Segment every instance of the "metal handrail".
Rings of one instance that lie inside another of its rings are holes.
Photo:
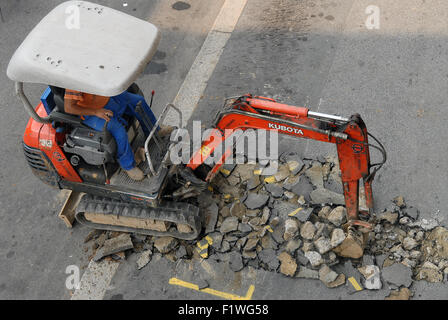
[[[36,121],[40,123],[47,124],[52,122],[51,117],[49,116],[44,117],[40,117],[36,112],[32,105],[30,103],[24,92],[23,87],[23,82],[15,82],[15,89],[16,93],[22,102],[26,110],[30,116],[32,118]]]
[[[153,166],[149,152],[149,143],[159,126],[159,124],[163,122],[163,121],[166,117],[168,113],[169,109],[173,108],[172,109],[179,114],[179,129],[182,125],[182,115],[181,111],[172,104],[171,103],[166,105],[166,106],[163,110],[160,117],[158,119],[154,125],[150,133],[145,141],[145,153],[151,173],[155,176],[156,172]]]

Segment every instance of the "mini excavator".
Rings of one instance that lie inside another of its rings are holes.
[[[24,155],[33,173],[43,182],[56,188],[72,190],[82,195],[76,209],[76,220],[92,228],[120,231],[190,240],[196,239],[202,232],[200,209],[192,200],[173,197],[180,188],[193,187],[204,190],[233,150],[226,150],[221,161],[212,166],[205,166],[204,162],[221,143],[235,130],[259,129],[274,130],[287,135],[332,143],[336,144],[341,172],[348,221],[351,226],[370,227],[359,210],[359,195],[360,179],[363,179],[367,206],[371,211],[373,207],[372,184],[375,174],[386,160],[385,150],[379,141],[369,134],[361,117],[357,114],[347,118],[310,111],[306,108],[277,103],[274,99],[249,94],[227,100],[217,114],[213,130],[220,132],[221,139],[206,139],[187,164],[172,164],[169,157],[177,137],[162,137],[158,130],[170,111],[179,116],[178,128],[182,126],[182,112],[170,103],[162,111],[154,124],[143,107],[136,109],[150,130],[146,135],[136,119],[128,117],[126,129],[134,150],[145,148],[145,158],[141,166],[147,177],[142,181],[131,181],[116,162],[116,143],[107,129],[96,131],[84,125],[78,116],[67,114],[64,110],[64,92],[66,88],[104,96],[118,95],[125,90],[143,97],[143,91],[134,83],[154,55],[160,38],[159,30],[152,24],[107,7],[84,1],[68,1],[57,6],[33,29],[14,54],[7,69],[8,77],[15,82],[16,92],[30,117],[23,138]],[[24,92],[25,82],[44,84],[47,86],[37,106],[33,107]],[[82,17],[82,28],[68,28],[66,24],[66,10],[67,6],[75,6]],[[369,147],[377,148],[384,154],[382,163],[370,164]],[[368,140],[369,135],[379,144],[373,146]]]

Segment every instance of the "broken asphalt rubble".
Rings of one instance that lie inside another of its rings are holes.
[[[411,287],[414,280],[425,280],[429,282],[448,281],[448,230],[440,226],[435,219],[419,219],[420,212],[415,208],[407,205],[401,196],[396,197],[388,208],[369,217],[369,222],[375,227],[369,232],[362,233],[350,229],[348,233],[346,227],[346,212],[338,163],[335,157],[317,160],[303,159],[293,153],[281,156],[276,174],[265,175],[265,168],[259,164],[224,165],[211,183],[210,188],[198,196],[198,204],[203,213],[204,232],[199,240],[191,241],[178,240],[170,237],[157,237],[93,231],[86,240],[93,244],[95,262],[103,258],[116,260],[125,259],[124,250],[138,252],[137,268],[142,270],[151,260],[151,255],[158,252],[171,261],[182,259],[214,259],[228,263],[231,271],[238,272],[245,268],[263,269],[290,277],[320,280],[328,289],[345,285],[351,294],[363,290],[378,290],[384,287],[392,290],[387,299],[409,299],[412,295]],[[361,187],[360,198],[360,208],[366,210]]]

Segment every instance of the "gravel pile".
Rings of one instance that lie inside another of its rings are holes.
[[[389,299],[409,298],[411,294],[409,288],[414,280],[425,280],[431,282],[448,281],[448,230],[440,226],[436,219],[419,219],[419,209],[407,205],[401,196],[394,198],[386,209],[371,216],[368,221],[375,226],[370,232],[346,231],[346,212],[338,163],[334,157],[311,159],[302,159],[294,153],[281,156],[276,174],[270,174],[273,163],[265,166],[257,164],[225,165],[213,180],[209,188],[198,197],[198,204],[202,210],[204,231],[200,239],[193,241],[184,241],[166,237],[148,237],[137,235],[132,236],[134,248],[127,251],[139,253],[137,267],[141,269],[150,262],[152,253],[159,252],[172,262],[181,259],[214,259],[228,264],[235,273],[249,267],[280,273],[288,277],[317,279],[330,288],[346,285],[348,289],[353,291],[381,289],[385,285],[394,290]],[[115,232],[94,232],[90,236],[94,251],[102,247],[107,239],[120,234]],[[366,209],[364,195],[361,189],[360,196],[360,209]],[[123,259],[124,253],[119,256],[115,253],[106,259]]]

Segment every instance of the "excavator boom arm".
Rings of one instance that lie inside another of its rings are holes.
[[[275,130],[279,133],[285,134],[299,138],[304,138],[336,144],[337,149],[348,219],[351,224],[356,224],[368,227],[368,225],[358,219],[359,207],[359,187],[360,179],[363,179],[366,198],[366,204],[369,210],[373,209],[373,200],[371,184],[373,177],[370,173],[370,156],[367,129],[361,117],[356,114],[347,119],[342,117],[313,112],[303,107],[297,107],[278,103],[269,98],[246,95],[236,99],[230,107],[223,110],[218,115],[215,128],[203,142],[201,148],[194,153],[187,166],[194,170],[208,158],[218,146],[220,146],[232,135],[235,130],[260,129],[269,130]],[[207,176],[208,182],[217,172],[228,157],[234,152],[229,148],[223,152],[221,160],[217,162]]]

